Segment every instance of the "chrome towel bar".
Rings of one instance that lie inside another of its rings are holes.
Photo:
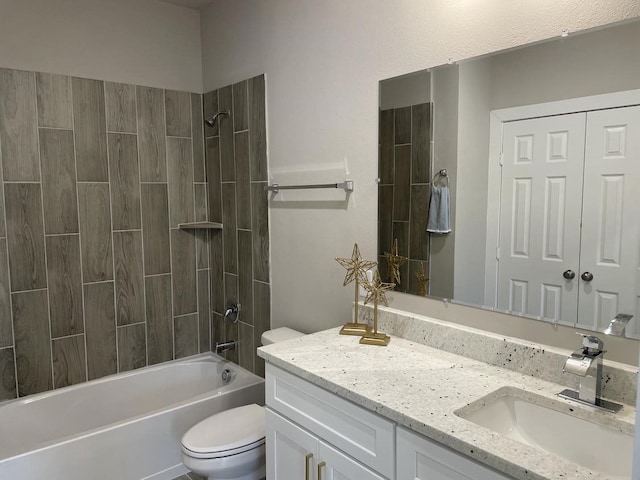
[[[343,189],[347,192],[354,192],[354,182],[347,180],[345,182],[339,183],[320,184],[308,185],[295,185],[283,186],[278,184],[274,184],[265,186],[265,191],[273,192],[275,194],[282,190],[307,189],[323,189],[330,188]]]

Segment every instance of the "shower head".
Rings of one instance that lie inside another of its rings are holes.
[[[205,124],[212,128],[214,128],[218,119],[219,116],[227,117],[230,115],[229,111],[220,111],[215,114],[209,118],[208,118],[204,120]]]

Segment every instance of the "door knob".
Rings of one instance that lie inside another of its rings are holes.
[[[594,277],[592,273],[587,271],[583,273],[582,272],[581,279],[584,280],[585,282],[589,282],[592,281]]]
[[[573,270],[569,269],[563,272],[563,277],[568,280],[575,278],[575,273]]]

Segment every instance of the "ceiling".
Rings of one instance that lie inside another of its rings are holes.
[[[201,9],[214,2],[214,0],[160,0],[165,2],[184,7],[195,9]]]

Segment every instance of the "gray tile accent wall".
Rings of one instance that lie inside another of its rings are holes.
[[[198,331],[199,329],[199,320],[197,314],[192,314],[179,317],[176,318],[174,323],[175,351],[175,358],[181,358],[198,353],[199,347]]]
[[[171,294],[171,275],[160,275],[145,278],[145,287],[147,320],[148,364],[155,364],[172,359],[173,353],[173,334],[172,317]]]
[[[84,335],[73,336],[52,340],[52,349],[54,388],[58,388],[80,383],[86,380],[86,363],[85,340]]]
[[[127,371],[146,366],[147,362],[146,341],[146,330],[144,322],[138,324],[128,325],[117,328],[118,346],[119,371]]]
[[[223,230],[209,232],[211,335],[212,346],[218,341],[238,340],[238,350],[226,354],[226,358],[264,376],[264,363],[255,355],[262,333],[270,327],[270,287],[268,197],[264,190],[268,178],[266,144],[265,79],[262,75],[204,94],[204,113],[206,118],[227,109],[231,117],[220,117],[216,128],[205,127],[207,171],[210,219],[223,223]],[[232,324],[223,320],[226,302],[232,298],[242,304],[239,324]],[[204,288],[204,281],[199,278],[199,290]]]
[[[51,325],[51,337],[55,338],[78,334],[84,332],[82,285],[80,252],[79,235],[57,235],[47,237],[46,242],[48,284],[50,296],[49,301],[49,306]]]
[[[12,292],[46,288],[46,277],[44,239],[43,214],[41,196],[41,185],[36,183],[20,184],[16,183],[4,184],[7,228],[7,240]]]
[[[166,136],[181,137],[191,137],[191,98],[189,93],[170,90],[165,90],[166,128]]]
[[[110,133],[108,137],[111,196],[113,230],[128,230],[141,228],[140,190],[138,160],[137,135],[128,134]]]
[[[112,132],[137,133],[136,105],[136,94],[135,87],[131,85],[119,83],[105,82],[106,114],[107,130]]]
[[[106,129],[104,83],[96,80],[79,79],[81,78],[72,78],[73,106],[77,175],[78,181],[89,182],[108,182],[107,140]]]
[[[47,127],[73,130],[72,98],[71,93],[71,78],[67,76],[42,73],[36,73],[38,124],[39,127]]]
[[[378,258],[382,280],[388,283],[389,279],[384,253],[392,250],[394,239],[398,240],[399,254],[410,259],[400,267],[401,282],[395,289],[402,292],[418,293],[418,283],[416,277],[421,265],[427,277],[429,270],[430,238],[426,230],[426,225],[430,194],[432,171],[431,146],[432,136],[432,105],[427,103],[395,109],[379,111],[379,172],[380,182],[378,190]]]
[[[141,182],[166,182],[167,177],[166,166],[166,150],[164,97],[163,90],[155,88],[138,87],[136,89],[137,115],[139,150],[140,178]]]
[[[49,129],[39,128],[41,170],[42,174],[42,189],[44,212],[45,234],[53,234],[78,233],[79,229],[78,222],[78,213],[73,130]]]
[[[38,154],[37,131],[37,118],[35,94],[35,73],[4,69],[0,69],[0,144],[2,148],[2,157],[3,177],[4,181],[40,181]]]
[[[0,238],[0,348],[13,345],[13,338],[11,310],[9,277],[7,257],[6,238]]]
[[[57,388],[211,349],[210,234],[177,230],[177,223],[208,219],[208,191],[206,181],[202,95],[58,75],[0,69],[0,140],[2,159],[0,166],[0,400]]]
[[[12,294],[13,317],[18,395],[23,396],[48,390],[52,388],[52,366],[49,327],[49,320],[47,304],[47,290],[36,290]]]
[[[84,292],[86,339],[87,350],[90,354],[87,359],[89,380],[98,378],[117,372],[116,330],[115,315],[115,295],[113,282],[103,282],[84,285]]]
[[[113,232],[115,277],[117,326],[140,323],[145,321],[144,291],[144,279],[142,253],[142,232],[138,231]]]
[[[83,272],[83,278],[85,282],[99,282],[113,279],[113,266],[111,230],[111,214],[109,194],[109,183],[82,183],[78,185],[80,222],[81,244]]]

